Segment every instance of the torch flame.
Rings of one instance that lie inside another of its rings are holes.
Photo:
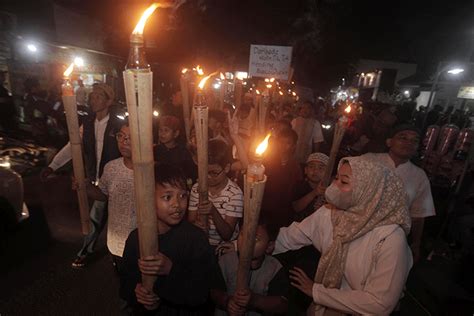
[[[220,76],[221,81],[222,80],[225,80],[225,77],[223,73],[221,71]]]
[[[262,156],[268,147],[269,141],[269,139],[271,135],[271,133],[269,133],[261,143],[257,146],[256,151],[255,151],[258,156]]]
[[[154,3],[148,7],[144,12],[141,17],[138,23],[132,33],[133,34],[143,34],[143,31],[148,18],[152,15],[155,10],[160,6],[158,3]]]
[[[199,84],[198,85],[199,89],[202,90],[204,89],[205,84],[209,78],[216,74],[216,72],[214,72],[207,76],[202,79],[201,80]]]
[[[71,63],[71,64],[66,70],[63,74],[64,77],[69,77],[73,71],[74,67],[74,63]]]
[[[200,66],[201,65],[197,65],[195,69],[198,74],[198,75],[202,76],[204,75],[204,71],[203,70]]]
[[[182,75],[183,74],[187,73],[188,69],[187,68],[183,68],[181,71]]]
[[[351,112],[351,106],[349,105],[345,108],[344,112],[349,113]]]

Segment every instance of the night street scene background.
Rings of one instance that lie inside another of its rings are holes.
[[[146,22],[143,35],[131,34],[143,13],[154,1],[29,0],[2,0],[0,4],[0,316],[50,315],[306,315],[308,308],[316,315],[420,315],[474,315],[474,1],[272,0],[163,0]],[[140,252],[152,255],[148,276]],[[181,194],[165,201],[160,192],[164,189]],[[155,304],[145,304],[137,289],[142,289]]]

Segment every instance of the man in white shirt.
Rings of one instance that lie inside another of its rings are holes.
[[[309,155],[313,152],[319,151],[320,144],[324,142],[324,138],[320,122],[313,117],[314,112],[312,103],[308,102],[305,102],[300,110],[300,115],[291,121],[291,125],[293,129],[297,134],[298,138],[295,155],[296,159],[299,163],[305,163]]]
[[[363,156],[369,159],[381,163],[387,167],[391,168],[401,179],[404,183],[408,198],[409,211],[412,220],[411,233],[411,247],[415,262],[420,259],[420,249],[425,217],[435,216],[435,209],[429,181],[425,171],[413,164],[410,160],[416,153],[420,142],[420,132],[416,127],[407,124],[403,124],[395,127],[386,142],[389,149],[388,153],[368,153]]]
[[[105,84],[95,84],[89,98],[90,106],[93,113],[86,118],[81,128],[81,132],[85,161],[86,175],[90,181],[97,184],[102,174],[105,164],[120,157],[120,153],[114,136],[121,126],[121,122],[115,115],[110,113],[110,109],[113,103],[114,97],[114,93],[111,87]],[[95,201],[91,208],[90,214],[91,222],[91,229],[89,234],[85,237],[83,246],[79,252],[76,259],[73,264],[73,267],[82,267],[88,254],[92,253],[96,242],[100,233],[105,225],[106,219],[106,202],[100,201]],[[47,168],[43,169],[40,176],[44,182],[50,175],[70,161],[72,157],[70,143],[67,143],[58,153]]]

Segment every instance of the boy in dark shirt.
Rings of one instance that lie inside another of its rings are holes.
[[[175,167],[162,165],[155,169],[157,223],[159,234],[159,244],[160,252],[154,256],[140,258],[138,233],[135,229],[128,237],[125,247],[123,259],[123,275],[121,276],[120,295],[134,310],[135,314],[140,314],[147,310],[153,315],[206,315],[207,313],[204,305],[207,300],[210,286],[208,277],[216,267],[215,258],[206,236],[200,229],[183,220],[187,208],[188,194],[185,177],[180,170]],[[152,294],[142,286],[140,273],[158,276],[157,277]]]
[[[318,152],[310,154],[306,162],[304,170],[305,175],[305,179],[297,183],[294,190],[294,194],[292,206],[295,213],[294,219],[299,222],[310,215],[325,203],[324,196],[325,188],[321,187],[320,183],[324,175],[325,170],[330,158],[326,155]]]
[[[215,282],[211,291],[211,297],[217,307],[215,313],[216,316],[231,314],[229,315],[243,314],[251,316],[262,315],[262,313],[282,314],[286,313],[287,307],[287,296],[289,287],[289,283],[287,275],[279,261],[270,255],[274,249],[276,236],[278,231],[272,230],[264,223],[259,223],[256,234],[256,240],[254,250],[254,257],[251,263],[251,267],[249,285],[249,289],[242,291],[236,291],[236,279],[239,261],[238,252],[229,252],[220,257],[219,263],[220,271],[217,270]],[[242,247],[242,234],[240,234],[237,242],[238,248]]]
[[[159,121],[159,143],[155,150],[155,162],[162,164],[167,164],[176,166],[182,169],[187,178],[192,178],[193,168],[194,164],[190,153],[183,143],[179,142],[180,132],[180,123],[177,117],[171,116],[162,116]]]

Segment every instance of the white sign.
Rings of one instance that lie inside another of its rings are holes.
[[[257,45],[251,45],[250,49],[249,70],[250,76],[269,78],[273,78],[281,80],[287,80],[289,79],[292,51],[292,47],[288,46],[279,46]]]
[[[459,98],[468,99],[474,99],[474,87],[472,86],[461,86],[458,93],[457,97]]]

